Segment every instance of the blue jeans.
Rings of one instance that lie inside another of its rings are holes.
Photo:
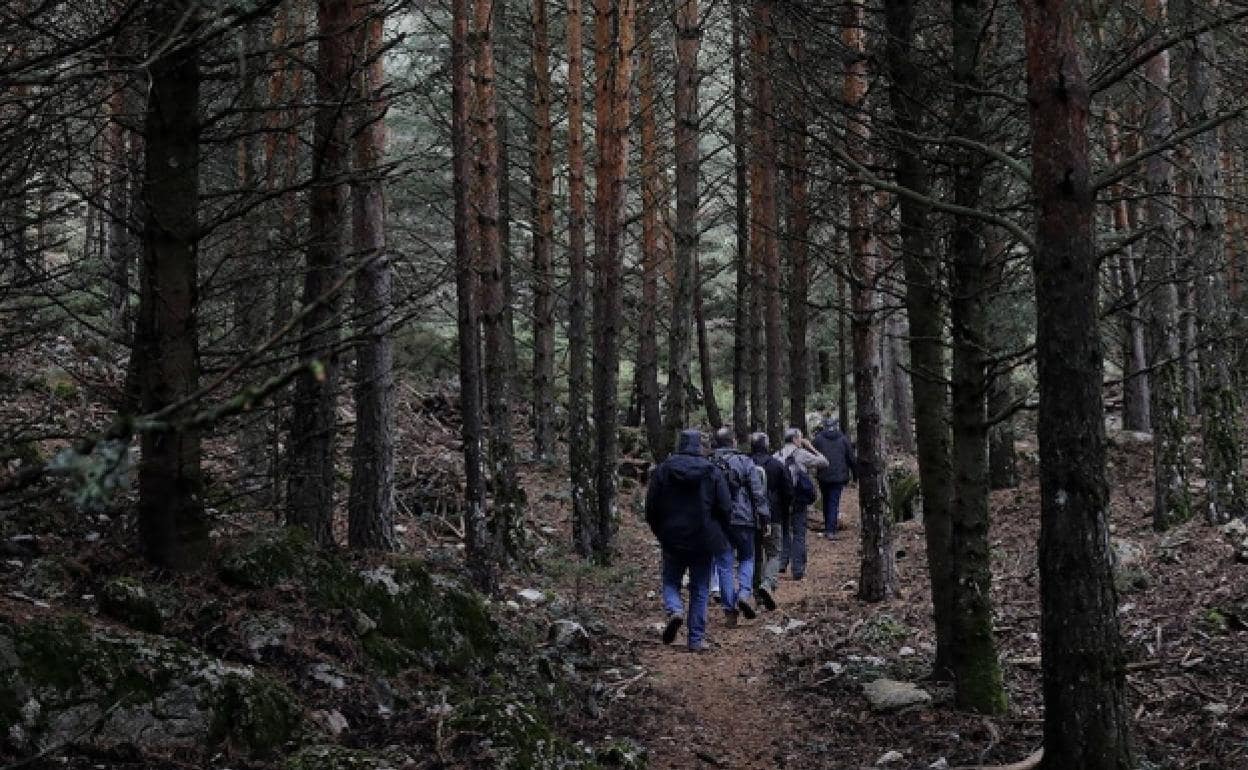
[[[845,485],[840,483],[826,482],[820,482],[820,490],[822,498],[824,524],[825,532],[830,534],[836,532],[838,528],[840,499]]]
[[[795,506],[793,511],[788,516],[781,519],[781,543],[780,568],[785,569],[791,564],[793,577],[800,578],[804,576],[807,557],[806,537],[807,531],[807,506]]]
[[[687,640],[689,648],[700,648],[703,644],[706,629],[710,579],[714,563],[714,555],[707,553],[690,553],[664,549],[662,556],[662,595],[664,607],[668,614],[685,615],[681,591],[681,584],[685,571],[689,572],[690,603],[686,622],[688,627]]]
[[[755,528],[751,526],[732,525],[726,531],[731,548],[715,556],[715,563],[723,606],[727,610],[736,610],[737,602],[742,599],[749,600],[753,590]]]

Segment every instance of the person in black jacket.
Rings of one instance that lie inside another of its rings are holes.
[[[791,514],[793,507],[793,489],[791,479],[783,464],[770,453],[768,434],[760,432],[751,435],[751,460],[764,471],[769,510],[773,512],[768,527],[759,529],[756,553],[756,560],[760,567],[756,572],[758,584],[755,591],[761,605],[767,610],[775,610],[777,605],[773,596],[778,586],[782,547],[781,522]]]
[[[824,538],[834,539],[838,526],[840,498],[845,485],[855,478],[856,470],[856,461],[854,449],[848,438],[840,430],[839,421],[835,418],[826,418],[823,423],[823,428],[814,438],[814,446],[828,461],[827,466],[819,469],[817,477],[823,504],[824,528]]]
[[[725,533],[731,511],[731,501],[727,481],[719,470],[702,454],[701,435],[697,430],[685,430],[680,433],[677,451],[658,466],[650,478],[645,506],[646,520],[662,547],[662,595],[667,618],[662,637],[665,644],[674,641],[683,620],[684,610],[681,593],[681,585],[685,572],[689,573],[689,596],[687,645],[690,651],[699,652],[706,650],[705,633],[710,581],[715,555],[727,550],[729,546]]]

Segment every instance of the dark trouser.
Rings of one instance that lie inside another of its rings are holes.
[[[836,532],[838,528],[840,499],[845,485],[841,483],[827,482],[820,481],[820,490],[822,499],[824,526],[825,532],[831,534]]]
[[[804,576],[807,556],[806,538],[807,528],[807,507],[803,505],[794,505],[793,509],[787,517],[781,519],[781,539],[780,569],[784,569],[791,564],[793,577],[798,578]]]

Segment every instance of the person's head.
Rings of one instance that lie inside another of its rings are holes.
[[[795,427],[790,427],[784,431],[783,437],[785,444],[799,444],[802,438],[802,433],[800,429]]]
[[[718,429],[714,435],[714,444],[715,448],[732,448],[735,444],[735,438],[733,430],[729,427],[725,426]]]
[[[769,436],[764,432],[758,432],[751,434],[751,450],[756,453],[765,453],[769,452]]]
[[[840,426],[839,419],[835,417],[828,417],[823,420],[822,425],[823,429],[827,431],[834,431],[839,430]]]
[[[692,429],[686,429],[681,431],[678,440],[677,452],[684,454],[701,454],[702,450],[702,443],[700,430]]]

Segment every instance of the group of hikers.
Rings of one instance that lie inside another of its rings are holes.
[[[774,611],[780,574],[790,571],[793,580],[805,578],[807,557],[807,511],[819,492],[823,505],[823,537],[834,539],[838,530],[840,497],[845,485],[856,477],[854,449],[835,418],[825,418],[811,443],[796,426],[784,431],[782,447],[773,454],[767,433],[751,434],[749,455],[737,448],[733,430],[726,426],[714,432],[712,452],[704,452],[702,432],[692,428],[680,432],[676,451],[660,464],[650,476],[645,507],[646,520],[662,547],[662,600],[667,615],[661,636],[665,644],[674,642],[682,625],[687,623],[687,646],[691,652],[707,651],[707,612],[712,593],[718,592],[727,628],[736,626],[740,617],[756,618],[754,598],[763,609]],[[681,590],[687,574],[689,598],[687,616]]]

